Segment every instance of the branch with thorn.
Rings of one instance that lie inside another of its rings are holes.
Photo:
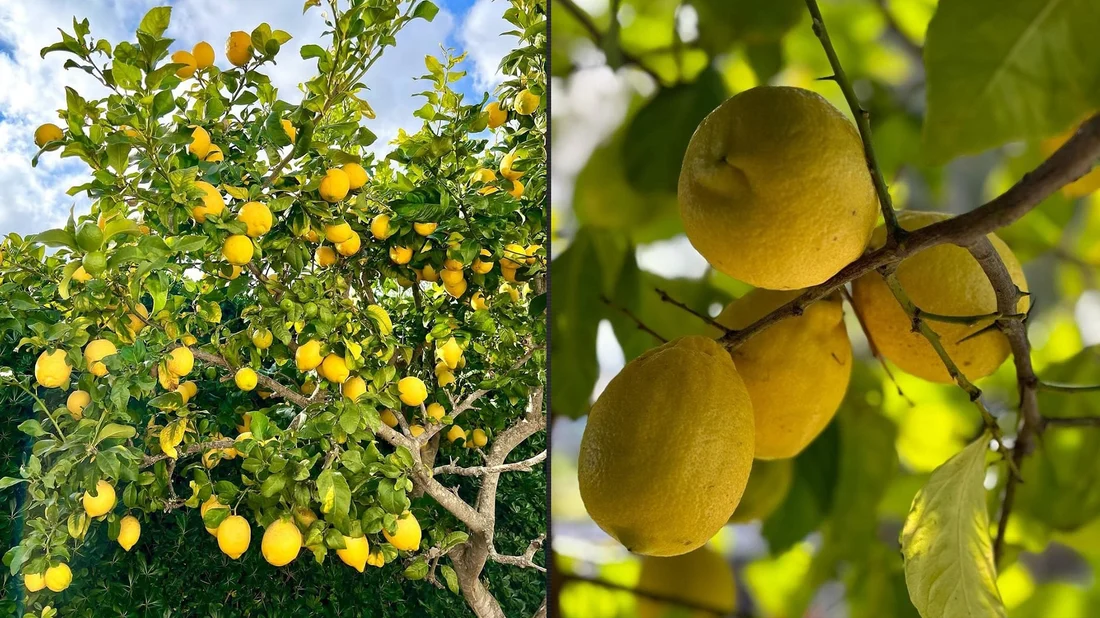
[[[534,560],[535,554],[542,548],[545,538],[545,534],[541,534],[530,543],[528,547],[522,555],[502,555],[496,552],[495,548],[490,547],[489,560],[499,563],[524,568],[532,568],[541,572],[546,572],[546,568],[538,564]]]

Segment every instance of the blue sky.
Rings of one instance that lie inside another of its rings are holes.
[[[31,168],[34,128],[45,122],[59,123],[56,110],[64,106],[64,86],[71,86],[89,98],[101,96],[104,88],[80,70],[62,70],[67,56],[54,53],[41,60],[38,50],[60,39],[58,28],[71,32],[73,16],[89,19],[93,36],[113,41],[132,40],[139,20],[150,7],[169,4],[173,7],[172,22],[165,36],[176,39],[171,49],[190,49],[197,41],[206,40],[216,49],[218,65],[225,67],[224,42],[230,30],[250,31],[262,21],[294,35],[279,56],[279,68],[268,71],[284,100],[297,102],[296,84],[313,75],[314,61],[301,61],[298,51],[302,45],[319,42],[324,27],[319,6],[302,15],[302,0],[112,0],[0,0],[0,95],[0,235],[14,231],[25,235],[64,224],[70,205],[86,212],[90,204],[83,196],[69,197],[65,192],[71,185],[83,183],[89,171],[81,161],[59,158],[56,152],[41,157],[38,168]],[[496,65],[516,40],[498,35],[511,27],[500,17],[510,4],[505,0],[435,0],[441,10],[432,23],[416,20],[399,34],[397,47],[388,49],[364,80],[371,89],[366,97],[379,116],[367,125],[380,137],[374,148],[385,151],[400,127],[415,132],[422,123],[411,114],[425,102],[412,94],[425,88],[411,78],[425,73],[423,59],[426,54],[439,55],[441,44],[470,54],[463,67],[469,74],[457,88],[469,96],[479,98],[481,92],[493,90],[500,80]]]

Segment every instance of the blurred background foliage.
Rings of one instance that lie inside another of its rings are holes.
[[[790,85],[815,90],[851,117],[831,71],[802,0],[552,0],[553,381],[552,525],[561,616],[593,618],[636,616],[640,562],[596,527],[587,516],[577,489],[576,456],[589,405],[623,364],[659,342],[636,326],[629,312],[665,338],[705,332],[705,324],[662,299],[660,291],[710,316],[750,287],[709,268],[682,235],[675,192],[683,151],[698,122],[725,98],[759,84]],[[1000,194],[1047,156],[1071,128],[1100,107],[1100,47],[1089,41],[1100,31],[1100,6],[1088,0],[821,0],[821,9],[835,48],[871,120],[874,146],[897,208],[964,213]],[[981,433],[981,419],[960,388],[932,384],[893,370],[893,380],[870,354],[865,337],[849,310],[847,321],[857,360],[847,399],[830,427],[794,461],[794,478],[780,506],[766,520],[727,526],[711,545],[730,560],[738,584],[738,616],[913,617],[896,540],[913,498],[930,473]],[[998,583],[1011,617],[1087,618],[1100,615],[1100,430],[1093,428],[1050,429],[1026,464],[1015,516],[1009,520],[1007,557]],[[1000,234],[1024,263],[1035,307],[1030,325],[1035,367],[1044,381],[1100,384],[1100,195],[1094,175],[1053,196]],[[1009,363],[980,383],[1007,435],[1015,433],[1015,373]],[[1100,394],[1042,393],[1040,408],[1050,416],[1100,416]],[[1003,481],[991,467],[986,483],[994,518]],[[711,615],[669,606],[667,616]]]

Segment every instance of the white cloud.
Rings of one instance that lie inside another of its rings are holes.
[[[500,60],[511,50],[517,39],[511,36],[502,37],[501,34],[516,28],[504,19],[503,14],[507,4],[502,0],[477,0],[469,11],[458,33],[458,39],[463,48],[468,52],[468,58],[473,61],[474,86],[479,90],[492,90],[505,79],[499,69]]]

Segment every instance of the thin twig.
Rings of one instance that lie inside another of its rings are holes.
[[[489,474],[513,471],[529,471],[537,464],[545,460],[548,453],[544,450],[537,455],[521,461],[493,466],[464,467],[453,465],[438,466],[433,471],[433,475],[446,474],[452,474],[462,476],[483,476]]]
[[[667,343],[668,339],[665,338],[644,323],[643,321],[627,308],[617,304],[605,296],[601,296],[602,302],[618,311],[634,322],[638,329],[649,334],[663,343]],[[731,332],[727,330],[727,333]]]
[[[1037,385],[1038,389],[1046,391],[1055,392],[1075,394],[1075,393],[1092,392],[1100,391],[1100,385],[1074,385],[1054,383],[1044,382],[1040,381]]]
[[[858,307],[854,302],[850,293],[846,287],[841,287],[842,296],[843,296],[854,315],[868,343],[869,348],[872,355],[879,363],[888,377],[894,385],[898,394],[907,402],[910,407],[915,407],[915,403],[904,393],[902,388],[874,341],[866,324],[861,312]]]
[[[590,16],[572,0],[556,0],[564,10],[576,19],[596,45],[602,48],[605,36],[596,25]],[[641,58],[620,47],[619,51],[623,60],[646,73],[656,82],[660,85],[664,85],[664,81],[656,71],[645,65]]]
[[[209,450],[216,449],[224,449],[233,447],[236,443],[233,439],[218,440],[192,444],[180,451],[177,458],[178,459]],[[142,461],[141,467],[147,467],[156,463],[161,460],[170,459],[168,455],[162,454],[157,455],[145,455]]]
[[[724,618],[728,616],[735,618],[755,618],[755,614],[742,612],[731,613],[723,608],[718,608],[698,602],[688,601],[669,595],[660,594],[629,586],[600,579],[587,577],[562,571],[555,571],[553,578],[559,578],[565,582],[571,581],[592,584],[606,589],[627,592],[639,597],[671,605],[706,613],[716,618]]]
[[[1044,416],[1042,419],[1042,428],[1053,426],[1074,427],[1100,427],[1100,417],[1054,417]]]
[[[685,304],[673,298],[665,291],[658,288],[654,288],[662,301],[669,303],[687,312],[713,327],[718,329],[724,333],[729,333],[734,330],[722,324],[715,319],[703,313],[697,311]]]

